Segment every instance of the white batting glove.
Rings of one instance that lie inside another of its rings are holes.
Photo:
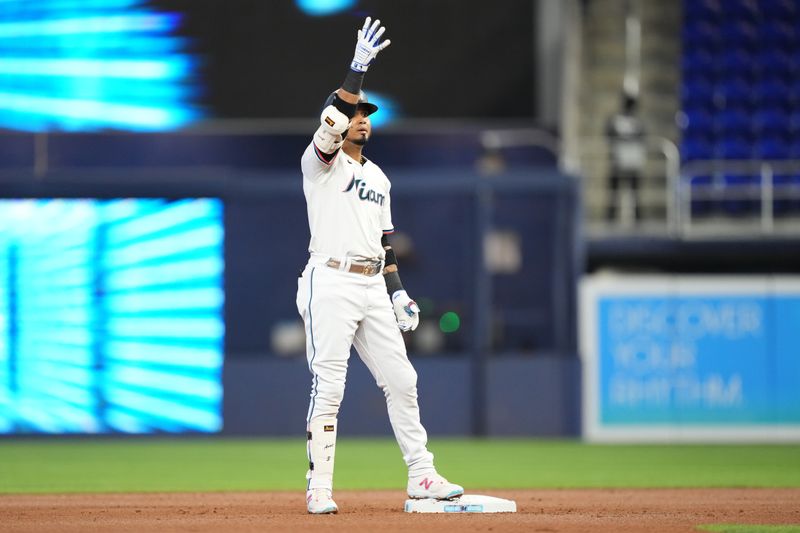
[[[358,72],[366,72],[370,64],[377,54],[391,44],[390,39],[380,42],[380,38],[385,31],[385,27],[380,26],[380,19],[371,22],[371,17],[367,17],[363,26],[357,33],[358,38],[353,59],[351,63],[351,69]]]
[[[395,314],[400,330],[405,332],[415,330],[419,323],[419,308],[416,302],[409,297],[405,290],[396,290],[392,296],[392,300]]]

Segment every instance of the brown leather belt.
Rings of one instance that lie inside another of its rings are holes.
[[[347,272],[361,274],[367,276],[373,276],[380,272],[382,264],[381,260],[374,260],[376,261],[358,262],[352,261]],[[340,269],[341,265],[340,261],[336,259],[329,259],[325,264],[329,267],[336,269]]]

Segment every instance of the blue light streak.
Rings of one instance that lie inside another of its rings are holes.
[[[221,412],[224,321],[222,205],[217,199],[176,200],[0,200],[0,433],[49,432],[61,433],[218,431],[222,425]]]
[[[0,2],[0,127],[32,131],[60,130],[79,131],[109,128],[136,131],[155,131],[179,128],[204,116],[197,102],[200,92],[197,82],[200,59],[188,52],[192,44],[175,34],[181,23],[180,15],[151,11],[143,0],[100,0],[88,4],[81,0],[7,0]]]
[[[139,15],[94,16],[17,22],[0,23],[0,39],[16,39],[24,37],[39,37],[73,35],[104,34],[120,34],[140,32],[149,32],[158,33],[172,31],[177,25],[178,21],[176,17],[171,15],[144,14]],[[138,2],[125,2],[126,6],[120,6],[117,8],[131,8]]]
[[[132,80],[149,80],[172,79],[179,80],[184,77],[191,74],[193,65],[186,59],[169,61],[147,60],[52,59],[8,58],[0,58],[0,75],[59,77],[118,78]]]
[[[176,128],[196,118],[197,114],[190,110],[150,106],[140,106],[123,103],[75,98],[59,98],[0,92],[0,118],[19,115],[27,115],[40,116],[61,127],[66,130],[85,130],[88,123],[96,127],[113,127],[135,131],[145,131]]]
[[[327,16],[339,13],[347,10],[353,7],[357,4],[357,0],[295,0],[297,7],[306,14],[312,16]]]

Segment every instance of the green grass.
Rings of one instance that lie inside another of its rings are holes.
[[[588,445],[580,442],[518,439],[432,439],[430,445],[441,473],[474,490],[480,488],[705,487],[800,487],[800,445]],[[304,486],[305,441],[295,439],[200,439],[26,440],[0,440],[0,493],[173,491],[294,490]],[[405,468],[397,445],[392,439],[339,439],[336,468],[336,487],[340,489],[396,489],[404,487]]]
[[[757,525],[735,524],[713,524],[711,525],[704,525],[698,526],[699,530],[717,533],[800,533],[800,525]]]

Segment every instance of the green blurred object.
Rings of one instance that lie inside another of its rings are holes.
[[[218,437],[161,439],[140,437],[112,439],[5,439],[0,442],[0,493],[141,492],[168,491],[241,491],[304,490],[307,463],[304,439],[235,439]],[[800,445],[591,445],[576,441],[519,439],[452,439],[432,438],[429,445],[436,457],[438,469],[449,478],[473,491],[480,489],[522,488],[755,487],[800,487]],[[406,481],[406,469],[395,441],[390,438],[342,438],[337,446],[336,489],[404,489]]]
[[[440,319],[440,328],[442,332],[447,333],[452,333],[458,330],[460,326],[460,318],[458,314],[452,311],[448,311],[443,314]]]

